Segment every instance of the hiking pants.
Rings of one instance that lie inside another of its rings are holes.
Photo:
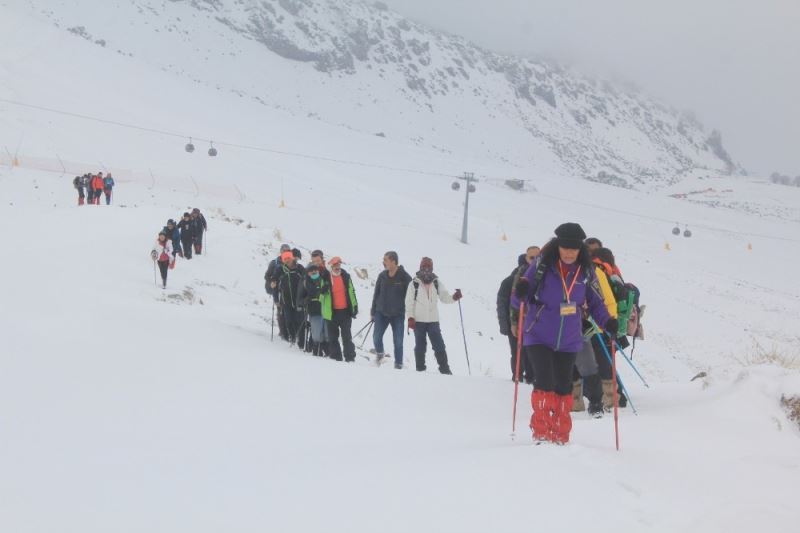
[[[396,364],[403,364],[403,340],[405,321],[403,315],[392,317],[388,317],[377,311],[374,316],[373,342],[376,353],[384,353],[383,337],[388,327],[391,326],[392,330],[394,353],[394,359]]]
[[[441,373],[449,374],[450,372],[446,351],[446,347],[441,332],[439,322],[416,322],[414,331],[415,339],[415,347],[414,351],[415,355],[416,370],[421,371],[426,371],[426,366],[425,362],[427,347],[427,341],[429,338]]]
[[[169,261],[159,261],[158,264],[162,280],[162,282],[164,286],[166,285],[168,269],[169,267]]]
[[[183,239],[182,237],[181,241],[183,254],[185,259],[192,259],[192,243],[191,239]]]
[[[349,309],[344,309],[340,310],[334,310],[331,320],[327,321],[330,357],[336,360],[342,360],[342,353],[344,356],[344,360],[350,362],[355,361],[355,346],[352,340],[352,318]],[[339,340],[340,333],[342,342],[340,347]]]
[[[573,386],[572,380],[576,354],[568,352],[558,352],[545,345],[525,346],[526,355],[531,361],[534,371],[534,390],[546,392],[554,392],[558,396],[571,395]]]

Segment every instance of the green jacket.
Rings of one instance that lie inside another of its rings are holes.
[[[320,301],[322,308],[322,315],[325,320],[332,320],[333,314],[332,281],[329,279],[321,279],[321,290]],[[355,318],[358,312],[358,305],[355,291],[351,277],[346,271],[342,270],[341,276],[345,284],[348,307],[352,318]],[[331,279],[334,274],[330,274]]]

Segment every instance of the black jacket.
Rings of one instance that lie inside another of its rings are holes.
[[[514,287],[517,281],[526,271],[529,265],[525,261],[525,256],[523,253],[518,259],[518,267],[513,270],[511,274],[502,281],[497,294],[497,315],[501,334],[507,336],[511,334],[511,324],[519,319],[519,311],[511,308],[510,301]]]
[[[305,276],[305,270],[303,266],[298,264],[293,270],[284,264],[280,270],[280,276],[278,280],[278,288],[279,294],[284,305],[288,305],[294,308],[301,307],[302,303],[298,297],[299,286]]]
[[[320,295],[330,291],[330,287],[327,283],[321,288],[322,279],[313,280],[306,274],[298,287],[298,300],[302,306],[306,309],[309,316],[321,316],[321,308]]]
[[[181,240],[185,242],[191,242],[193,239],[195,234],[194,231],[195,226],[192,220],[186,220],[182,218],[178,223],[177,227],[180,231],[181,236]]]
[[[282,263],[279,257],[269,262],[267,271],[265,273],[265,286],[267,293],[276,297],[277,297],[277,293],[273,294],[271,283],[274,282],[277,284],[282,273]]]
[[[412,277],[404,270],[403,266],[399,266],[397,271],[394,277],[390,277],[387,270],[382,271],[376,282],[371,309],[371,317],[375,315],[376,311],[387,317],[405,316],[405,301],[408,285],[412,281]]]

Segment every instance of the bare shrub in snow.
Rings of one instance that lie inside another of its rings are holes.
[[[789,396],[781,395],[781,404],[787,414],[787,417],[800,428],[800,396]]]
[[[741,364],[745,366],[751,366],[765,364],[775,365],[790,370],[800,370],[800,355],[797,351],[791,352],[773,345],[772,347],[767,348],[754,340],[750,351],[743,357],[737,357],[736,360]]]

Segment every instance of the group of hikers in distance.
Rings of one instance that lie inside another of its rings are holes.
[[[273,298],[273,316],[276,309],[280,338],[316,356],[327,357],[339,361],[354,362],[356,357],[356,347],[353,341],[352,322],[358,315],[359,307],[355,289],[350,274],[342,268],[343,260],[337,256],[326,262],[323,252],[315,249],[311,254],[311,261],[305,267],[299,263],[302,257],[301,251],[284,243],[280,248],[280,255],[270,263],[265,274],[265,289]],[[403,332],[414,330],[415,340],[414,354],[417,371],[425,371],[427,346],[430,341],[439,370],[442,374],[451,374],[445,345],[439,324],[438,303],[452,304],[463,296],[458,288],[451,295],[434,272],[432,259],[425,257],[421,261],[419,270],[413,279],[399,263],[398,253],[390,251],[383,255],[384,271],[378,276],[373,295],[368,326],[374,326],[373,337],[375,362],[380,365],[392,356],[384,351],[383,338],[387,328],[392,327],[395,369],[403,369]]]
[[[177,256],[188,260],[192,260],[193,254],[202,255],[205,234],[208,230],[207,221],[198,208],[193,208],[191,212],[184,212],[179,222],[169,219],[164,227],[158,234],[156,242],[151,250],[151,258],[158,267],[161,275],[162,289],[166,288],[168,270],[175,268]]]
[[[103,172],[99,172],[95,174],[88,173],[81,176],[75,176],[72,183],[78,194],[78,205],[91,204],[100,205],[100,196],[105,193],[105,201],[106,205],[110,205],[113,197],[113,190],[115,183],[111,173],[107,173],[104,177]]]
[[[533,385],[531,400],[533,411],[530,422],[534,442],[568,443],[572,426],[571,412],[586,410],[597,419],[616,405],[625,407],[628,399],[617,383],[609,353],[630,346],[627,337],[642,338],[638,288],[624,281],[611,251],[595,238],[588,238],[579,224],[566,222],[555,229],[555,236],[542,247],[532,246],[518,258],[518,266],[502,281],[497,297],[497,312],[501,333],[508,337],[513,380]],[[321,250],[313,250],[310,263],[303,267],[301,250],[282,244],[279,256],[269,263],[265,276],[265,290],[273,299],[273,329],[277,320],[280,338],[316,356],[352,363],[357,356],[351,326],[360,311],[354,285],[339,256],[326,260]],[[440,374],[452,374],[439,322],[438,303],[455,304],[463,297],[460,288],[450,293],[434,272],[432,259],[424,256],[414,277],[405,271],[395,250],[383,254],[383,269],[375,284],[367,329],[374,326],[371,354],[378,365],[393,357],[383,349],[386,329],[392,328],[394,368],[402,370],[404,333],[413,330],[416,371],[425,371],[427,346],[430,341]]]

